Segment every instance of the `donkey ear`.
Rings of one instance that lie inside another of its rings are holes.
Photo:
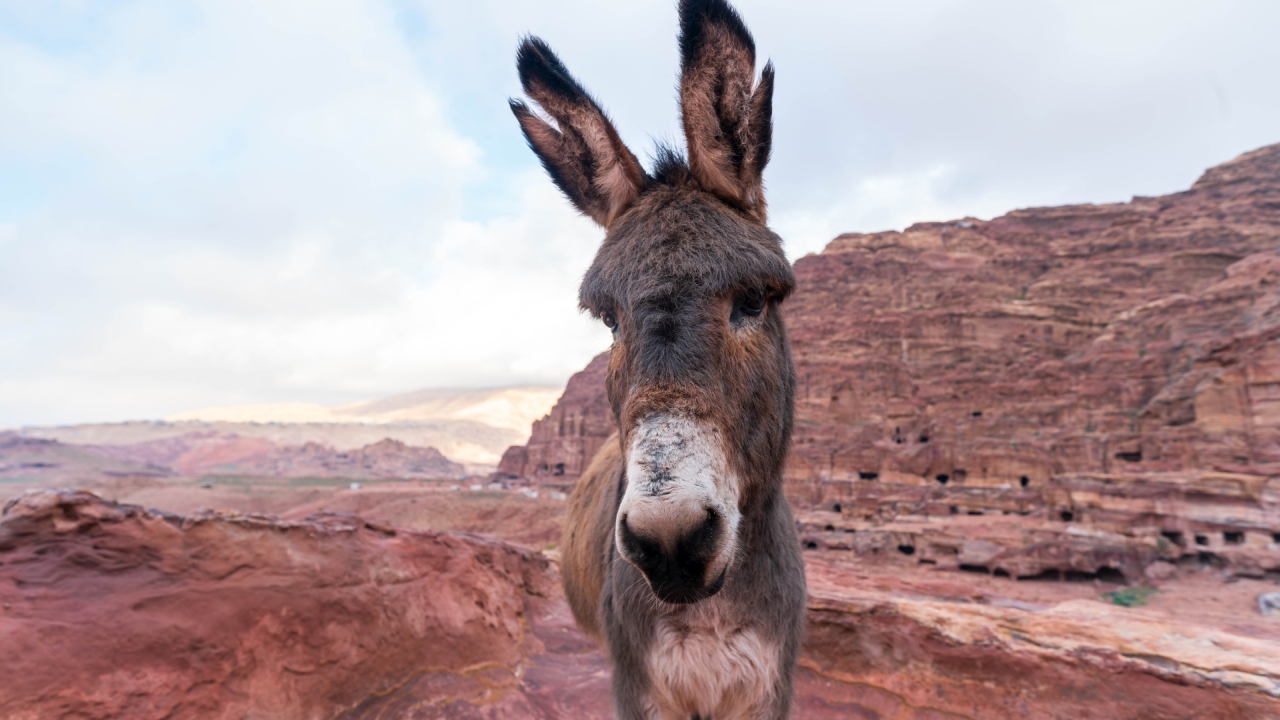
[[[680,0],[681,109],[691,171],[703,188],[764,222],[766,215],[762,175],[769,158],[772,132],[771,115],[774,71],[771,62],[764,67],[759,84],[755,83],[755,48],[753,39],[738,13],[723,0]]]
[[[553,180],[577,209],[607,229],[637,198],[646,181],[645,172],[633,153],[623,144],[615,128],[597,104],[571,75],[546,43],[535,37],[527,37],[517,51],[517,67],[523,89],[559,126],[554,127],[533,112],[524,102],[512,99],[510,104],[528,142]]]

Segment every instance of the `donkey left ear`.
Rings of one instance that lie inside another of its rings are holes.
[[[607,229],[639,196],[647,177],[637,158],[623,143],[613,125],[597,104],[573,77],[544,41],[530,36],[522,42],[517,54],[517,68],[524,91],[556,121],[558,129],[535,114],[523,102],[513,99],[510,104],[529,144],[553,180],[575,207]]]
[[[755,83],[755,48],[753,39],[739,15],[725,0],[680,0],[681,109],[691,171],[702,187],[762,222],[766,219],[762,174],[769,158],[772,132],[771,115],[774,72],[771,62],[764,67],[759,83]]]

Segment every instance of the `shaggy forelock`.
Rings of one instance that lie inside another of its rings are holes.
[[[581,308],[596,314],[603,308],[624,308],[659,295],[690,297],[728,295],[754,288],[767,291],[773,299],[782,300],[795,288],[794,275],[782,249],[780,238],[767,228],[748,219],[710,194],[689,188],[683,181],[689,170],[675,154],[659,158],[652,185],[633,208],[612,228],[583,280],[580,290]]]

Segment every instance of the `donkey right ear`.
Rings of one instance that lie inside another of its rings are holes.
[[[597,104],[571,75],[545,42],[535,37],[527,37],[517,52],[517,67],[523,90],[559,125],[558,129],[534,113],[524,102],[513,99],[510,104],[529,144],[553,180],[577,209],[607,229],[638,197],[646,181],[646,174],[636,157],[622,142],[615,128]]]
[[[705,190],[744,210],[763,223],[767,220],[762,175],[769,158],[772,135],[772,98],[774,71],[771,63],[765,65],[758,83],[754,82],[755,50],[754,41],[738,13],[724,0],[680,0],[681,111],[688,149],[690,169]]]

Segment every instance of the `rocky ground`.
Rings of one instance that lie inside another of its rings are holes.
[[[210,511],[179,515],[112,503],[85,492],[34,491],[8,503],[0,520],[0,644],[0,715],[17,720],[48,718],[605,718],[610,717],[607,661],[572,623],[553,565],[543,553],[474,535],[396,529],[346,513],[322,513],[299,520]],[[1274,630],[1228,615],[1184,617],[1175,595],[1209,591],[1244,598],[1257,580],[1224,586],[1205,576],[1172,582],[1147,608],[1126,608],[1101,601],[1091,584],[1022,582],[942,570],[905,573],[891,566],[856,562],[831,550],[808,555],[809,630],[797,680],[797,718],[929,719],[956,718],[1275,718],[1280,687],[1280,647]]]

